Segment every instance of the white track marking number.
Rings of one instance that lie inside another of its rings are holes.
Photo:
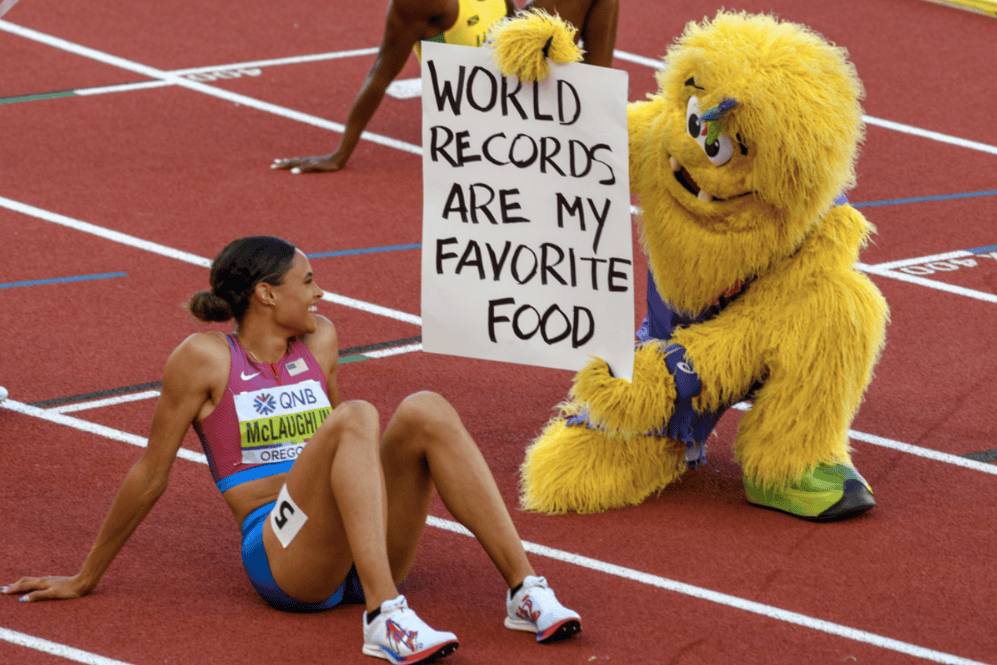
[[[270,514],[270,525],[284,548],[288,547],[308,519],[307,515],[294,503],[289,494],[285,483],[280,491],[275,505]]]
[[[943,261],[936,261],[924,264],[899,267],[898,270],[911,275],[922,276],[930,275],[939,272],[953,272],[963,268],[973,268],[979,266],[976,258],[968,258],[956,258]],[[990,252],[978,254],[977,258],[991,258],[997,261],[997,252]]]
[[[188,80],[200,82],[209,82],[219,80],[240,78],[244,76],[259,77],[263,71],[258,68],[242,68],[240,69],[222,69],[210,71],[196,72],[185,74],[184,77]]]

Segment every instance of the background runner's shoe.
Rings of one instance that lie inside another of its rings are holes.
[[[507,594],[507,616],[504,623],[507,628],[536,633],[538,642],[552,642],[570,637],[581,631],[580,616],[575,612],[561,605],[543,577],[528,576],[524,580],[522,586],[514,596]]]
[[[364,612],[364,644],[362,650],[364,654],[386,659],[396,665],[402,664],[409,665],[448,655],[458,648],[458,642],[454,633],[436,631],[420,619],[408,606],[405,596],[401,595],[396,598],[382,603],[378,616],[368,625],[367,620],[367,612]]]
[[[870,509],[876,505],[871,488],[857,470],[852,467],[841,464],[835,465],[821,464],[806,474],[800,481],[793,483],[785,490],[766,489],[745,477],[743,481],[748,501],[754,504],[782,511],[811,521],[830,521],[853,516]]]

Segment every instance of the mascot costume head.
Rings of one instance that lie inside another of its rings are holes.
[[[877,288],[853,267],[873,228],[843,195],[855,182],[855,163],[864,128],[861,117],[862,86],[845,52],[806,27],[766,16],[720,11],[713,20],[689,24],[665,56],[657,94],[628,105],[630,182],[643,210],[638,223],[650,270],[647,315],[638,333],[633,381],[615,378],[604,361],[595,358],[576,375],[568,400],[528,449],[522,468],[523,507],[542,512],[590,512],[637,504],[705,460],[704,445],[723,412],[738,402],[752,404],[739,423],[735,446],[748,501],[807,519],[825,521],[858,514],[876,505],[870,487],[851,463],[847,432],[870,381],[884,341],[889,310]],[[494,28],[492,39],[497,66],[505,73],[525,80],[546,75],[545,61],[555,45],[560,61],[573,60],[571,27],[548,15],[526,14]]]

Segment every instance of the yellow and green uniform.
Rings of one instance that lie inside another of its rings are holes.
[[[450,44],[477,47],[482,45],[491,27],[495,22],[504,18],[507,10],[505,0],[458,0],[459,10],[457,19],[451,27],[442,33],[426,41],[432,41]],[[421,43],[417,42],[414,48],[416,56],[421,60]]]

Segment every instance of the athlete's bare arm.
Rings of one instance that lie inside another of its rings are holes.
[[[223,338],[207,333],[198,333],[188,338],[172,353],[165,366],[162,393],[156,406],[148,445],[142,456],[126,475],[92,547],[79,573],[71,577],[25,577],[2,589],[3,594],[23,594],[21,601],[76,598],[91,592],[133,532],[146,516],[166,488],[171,468],[186,431],[194,419],[218,403],[227,381],[229,361],[227,345]]]
[[[378,55],[351,109],[340,145],[335,152],[325,155],[275,160],[271,168],[299,172],[319,172],[338,171],[345,167],[361,136],[383,99],[386,89],[404,67],[413,48],[419,40],[432,38],[451,28],[459,12],[458,0],[392,0],[388,8],[383,39]],[[577,27],[585,48],[584,63],[611,67],[616,38],[619,4],[618,0],[530,0],[524,9],[541,9],[557,14]],[[505,0],[507,15],[513,15],[517,10],[513,0]]]
[[[317,316],[318,326],[315,332],[304,337],[304,342],[320,366],[326,378],[328,396],[333,410],[342,402],[338,390],[337,376],[338,362],[338,333],[333,323],[323,316]]]
[[[391,0],[387,12],[384,34],[378,55],[365,80],[348,116],[345,132],[336,151],[327,155],[281,159],[274,162],[272,169],[295,169],[299,172],[338,171],[344,167],[360,139],[362,133],[378,108],[389,84],[395,79],[406,63],[417,41],[438,35],[449,27],[457,18],[457,0]]]

